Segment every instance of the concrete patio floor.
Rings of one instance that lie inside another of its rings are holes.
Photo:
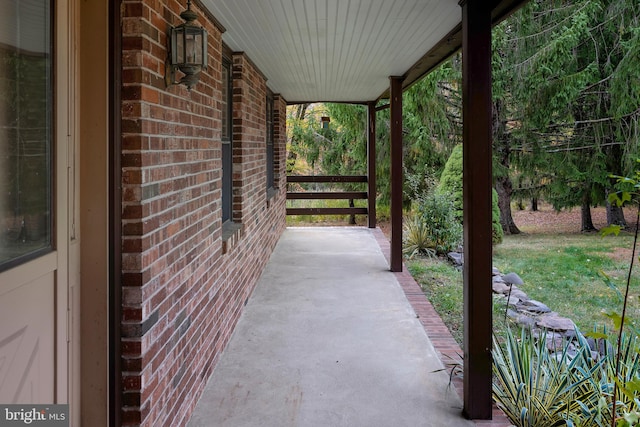
[[[434,347],[395,274],[389,271],[388,263],[378,243],[380,231],[359,227],[298,227],[285,230],[240,320],[231,341],[221,357],[188,425],[192,427],[214,426],[223,427],[259,426],[263,427],[308,426],[329,427],[472,426],[476,424],[461,417],[462,404]]]

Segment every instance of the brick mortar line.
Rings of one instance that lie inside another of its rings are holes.
[[[455,340],[437,312],[425,295],[420,286],[409,272],[403,262],[403,272],[393,272],[408,301],[414,310],[437,353],[442,363],[446,368],[451,365],[452,360],[458,361],[463,354],[461,348]],[[513,425],[500,409],[493,404],[493,420],[473,420],[476,426],[493,427],[509,427]],[[370,229],[387,262],[390,260],[390,243],[380,228]],[[453,386],[461,399],[463,399],[463,381],[461,376],[453,376],[451,381]]]

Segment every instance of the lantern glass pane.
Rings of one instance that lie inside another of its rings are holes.
[[[193,34],[186,33],[188,34],[185,34],[185,41],[186,47],[185,54],[186,52],[186,57],[184,62],[187,63],[191,64],[195,62],[196,53],[195,52],[196,50],[194,36]]]
[[[203,69],[206,69],[208,64],[207,62],[208,56],[208,47],[207,34],[206,30],[202,29],[202,53],[203,51],[202,65]]]
[[[186,55],[185,62],[189,64],[194,64],[201,65],[203,62],[203,54],[202,50],[203,46],[203,42],[202,29],[197,27],[187,27],[185,37],[186,51]]]
[[[185,50],[184,35],[185,37],[184,29],[179,27],[174,30],[175,38],[174,64],[181,64],[185,62]]]
[[[202,36],[200,32],[198,32],[198,33],[194,35],[195,40],[194,41],[194,58],[193,63],[198,64],[202,64],[203,62],[202,51]]]

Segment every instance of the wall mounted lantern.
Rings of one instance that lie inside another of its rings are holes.
[[[187,9],[182,12],[179,16],[186,22],[178,26],[170,28],[170,53],[169,62],[167,65],[166,80],[168,86],[175,84],[184,84],[189,91],[199,80],[201,71],[207,68],[207,31],[202,27],[198,26],[193,23],[197,18],[197,14],[191,10],[191,0],[187,0]],[[184,74],[180,81],[176,81],[176,71],[178,70]]]

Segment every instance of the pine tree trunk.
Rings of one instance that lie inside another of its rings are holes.
[[[521,232],[516,225],[513,219],[511,209],[512,184],[509,177],[498,177],[496,180],[496,190],[498,194],[498,203],[500,211],[500,221],[504,234],[510,235],[511,234],[520,234]]]
[[[587,185],[583,193],[582,199],[581,210],[581,232],[587,232],[598,231],[593,224],[591,212],[590,208],[592,200],[591,199],[591,186]]]
[[[495,188],[498,195],[498,205],[500,212],[500,221],[504,235],[517,234],[521,234],[513,219],[511,209],[511,200],[513,191],[513,187],[508,172],[510,168],[510,154],[511,150],[510,146],[511,140],[506,126],[507,120],[503,117],[506,110],[501,99],[497,98],[493,103],[493,109],[492,113],[493,125],[494,149],[499,162],[506,172],[503,176],[497,176],[495,183]]]
[[[591,212],[590,207],[590,199],[582,202],[581,209],[581,232],[592,232],[597,230],[593,224]]]
[[[606,208],[607,218],[607,225],[617,225],[623,228],[627,228],[627,225],[623,209],[615,204],[613,205],[607,202]]]
[[[532,197],[531,200],[531,211],[533,212],[537,212],[538,210],[538,198],[536,197]]]
[[[605,192],[606,200],[607,200],[606,207],[607,225],[617,225],[623,228],[628,228],[622,207],[615,204],[610,204],[608,198],[610,191],[608,188]],[[623,175],[620,159],[622,158],[623,154],[621,146],[615,145],[607,147],[605,151],[607,160],[607,171],[612,174],[617,175]]]

